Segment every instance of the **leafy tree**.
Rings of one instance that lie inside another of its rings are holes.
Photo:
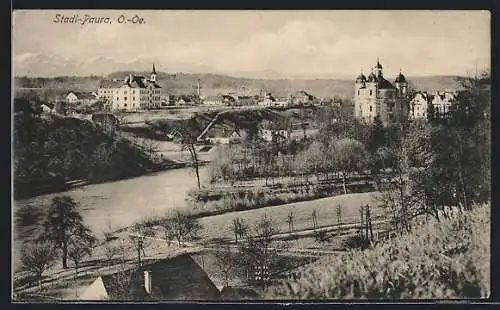
[[[356,171],[362,171],[366,161],[366,152],[363,144],[358,141],[351,139],[341,139],[333,142],[331,146],[331,153],[335,167],[342,173],[343,183],[343,189],[345,194],[347,194],[347,189],[346,185],[348,176],[352,173]]]
[[[41,241],[36,242],[24,245],[21,252],[21,262],[23,265],[23,269],[27,271],[34,276],[35,276],[38,282],[40,292],[42,289],[42,284],[43,274],[52,264],[56,254],[53,245],[49,243]]]
[[[49,210],[46,221],[44,223],[44,232],[42,235],[42,239],[47,240],[53,243],[55,247],[62,250],[62,262],[64,270],[69,267],[67,265],[68,249],[70,242],[75,242],[78,240],[90,245],[95,243],[95,238],[88,227],[84,225],[83,219],[77,209],[78,205],[70,196],[58,196],[53,198]]]

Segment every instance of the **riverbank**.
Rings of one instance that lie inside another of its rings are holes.
[[[105,178],[97,180],[82,179],[65,181],[45,182],[43,184],[35,185],[31,185],[27,184],[19,185],[14,184],[14,200],[21,200],[33,198],[42,195],[61,193],[79,188],[90,185],[96,185],[111,182],[136,178],[159,172],[185,168],[190,166],[190,162],[168,162],[166,164],[148,168],[144,172],[113,178]],[[208,161],[199,161],[199,167],[204,166],[210,162]],[[15,191],[17,186],[24,187],[22,192]]]

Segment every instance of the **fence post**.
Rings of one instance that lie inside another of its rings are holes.
[[[364,207],[361,205],[359,210],[360,214],[360,229],[361,233],[363,232],[364,224]]]
[[[371,240],[373,240],[374,236],[373,235],[372,223],[370,209],[369,205],[367,205],[367,224],[369,229],[370,235]]]

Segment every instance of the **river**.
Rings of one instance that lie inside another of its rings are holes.
[[[196,177],[193,168],[184,168],[154,173],[134,178],[98,184],[94,184],[76,188],[65,192],[42,195],[27,199],[15,201],[13,205],[14,219],[14,245],[15,251],[14,260],[15,266],[22,243],[36,236],[39,232],[41,223],[53,197],[63,195],[70,196],[79,203],[79,210],[85,221],[99,238],[109,225],[114,229],[129,226],[140,220],[152,216],[165,214],[168,209],[187,206],[185,199],[189,190],[196,187]],[[206,184],[208,177],[208,166],[200,167],[200,179],[202,184]]]

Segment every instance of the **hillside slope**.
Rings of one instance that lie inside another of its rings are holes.
[[[393,241],[385,242],[372,249],[363,251],[353,251],[341,256],[331,256],[320,259],[301,272],[296,280],[289,280],[268,289],[266,298],[275,299],[340,299],[361,298],[384,299],[435,298],[481,298],[488,297],[490,293],[490,208],[489,204],[461,214],[455,214],[451,219],[429,222],[417,228],[411,233]]]

